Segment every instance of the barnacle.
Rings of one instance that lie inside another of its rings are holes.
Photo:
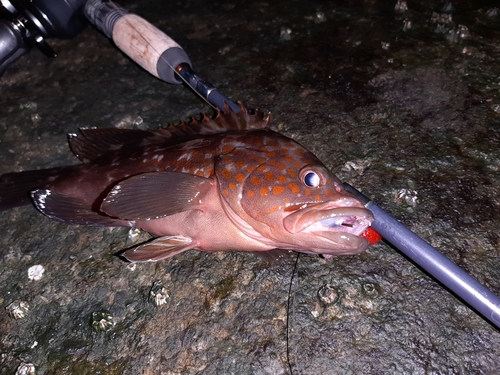
[[[336,303],[339,299],[339,294],[336,288],[331,284],[324,284],[318,291],[318,297],[321,302],[325,305],[330,305]]]
[[[35,366],[31,363],[21,363],[17,369],[15,375],[34,375],[36,374],[35,370]]]
[[[9,316],[15,319],[21,319],[25,317],[29,310],[29,305],[27,302],[18,300],[11,303],[7,306],[6,305],[6,310]]]
[[[157,281],[156,280],[153,284],[151,289],[149,293],[149,299],[151,303],[157,307],[167,303],[167,300],[169,297],[168,291],[162,284]]]
[[[36,281],[41,279],[45,271],[45,268],[41,265],[37,265],[30,267],[28,270],[28,276],[29,280]]]
[[[115,324],[114,318],[111,314],[104,312],[93,312],[92,315],[92,328],[97,331],[103,331],[103,332],[107,331],[112,328]]]

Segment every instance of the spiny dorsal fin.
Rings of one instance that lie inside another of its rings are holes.
[[[69,134],[68,139],[71,151],[83,162],[94,160],[105,154],[118,150],[125,145],[147,146],[160,143],[173,144],[195,138],[199,135],[208,135],[233,131],[248,131],[268,128],[271,117],[270,113],[266,118],[260,111],[248,111],[242,103],[238,102],[240,109],[237,113],[233,111],[225,104],[224,111],[218,110],[215,118],[210,118],[206,114],[199,120],[194,118],[189,121],[155,130],[117,129],[79,128],[79,134]]]
[[[68,142],[71,150],[76,157],[83,162],[87,162],[94,160],[107,153],[118,150],[124,145],[134,143],[149,143],[148,139],[157,139],[153,133],[149,131],[134,129],[119,129],[109,128],[105,129],[89,128],[79,128],[79,134],[68,134]]]
[[[187,122],[181,122],[178,126],[171,125],[167,128],[160,128],[155,132],[162,132],[167,131],[171,132],[172,136],[180,136],[205,135],[221,133],[228,131],[247,130],[253,130],[266,129],[269,125],[271,119],[271,115],[264,117],[263,113],[258,111],[249,111],[241,102],[237,102],[241,109],[237,112],[232,111],[230,107],[225,103],[224,111],[217,109],[216,117],[212,119],[205,114],[200,120],[192,119]]]

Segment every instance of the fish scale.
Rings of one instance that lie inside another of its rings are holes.
[[[279,249],[329,256],[357,253],[367,248],[369,241],[359,236],[372,224],[373,216],[356,197],[343,190],[341,183],[313,154],[295,141],[269,129],[270,116],[264,117],[261,112],[248,111],[240,102],[240,111],[234,112],[227,106],[213,118],[206,117],[152,131],[113,129],[82,129],[69,137],[70,148],[83,164],[73,166],[6,174],[0,177],[0,211],[29,203],[31,198],[36,208],[50,218],[73,224],[139,227],[153,235],[155,239],[123,252],[123,257],[133,262],[156,261],[193,249],[210,252],[232,250],[262,252]]]

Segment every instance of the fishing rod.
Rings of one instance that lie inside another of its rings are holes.
[[[0,0],[0,77],[8,67],[35,46],[48,57],[56,57],[57,53],[47,44],[46,38],[72,38],[82,31],[88,24],[87,20],[114,42],[118,47],[143,68],[159,79],[172,84],[185,84],[214,108],[224,108],[224,102],[236,113],[241,107],[222,94],[212,85],[200,77],[193,71],[190,60],[184,50],[171,38],[145,20],[110,1],[94,0],[40,0],[35,2],[31,0]]]
[[[81,19],[81,13],[99,30],[114,41],[119,48],[142,67],[156,77],[171,84],[185,84],[214,108],[224,109],[224,102],[235,112],[240,110],[240,106],[221,93],[212,85],[204,80],[193,71],[190,60],[184,50],[174,40],[142,18],[127,11],[113,2],[98,0],[76,0],[70,1],[46,0],[35,3],[25,0],[0,0],[2,5],[8,12],[8,21],[0,20],[0,76],[5,68],[27,51],[30,44],[34,44],[48,56],[57,56],[44,40],[44,36],[66,38],[74,36],[85,27]],[[349,184],[344,183],[344,188],[359,198],[374,215],[373,228],[386,240],[430,275],[441,283],[495,326],[500,329],[500,299],[495,294],[434,248]]]
[[[147,71],[156,77],[168,83],[175,84],[185,83],[198,95],[215,108],[223,109],[225,103],[236,113],[241,107],[222,94],[211,84],[204,80],[193,71],[190,60],[184,50],[170,37],[144,19],[127,11],[113,2],[98,0],[88,0],[84,10],[85,15],[92,24],[114,42],[116,46]]]

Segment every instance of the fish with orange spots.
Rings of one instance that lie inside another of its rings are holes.
[[[0,177],[0,211],[33,202],[37,209],[50,218],[71,224],[138,227],[152,234],[155,239],[125,251],[122,255],[131,262],[158,261],[192,249],[209,252],[233,250],[255,252],[264,252],[281,249],[326,256],[360,253],[370,245],[366,233],[374,217],[357,198],[344,190],[340,181],[310,152],[293,140],[269,129],[270,117],[258,112],[249,111],[241,104],[238,113],[226,107],[213,118],[207,117],[152,131],[125,129],[80,129],[79,134],[69,134],[69,147],[82,163],[78,165],[6,174]]]

